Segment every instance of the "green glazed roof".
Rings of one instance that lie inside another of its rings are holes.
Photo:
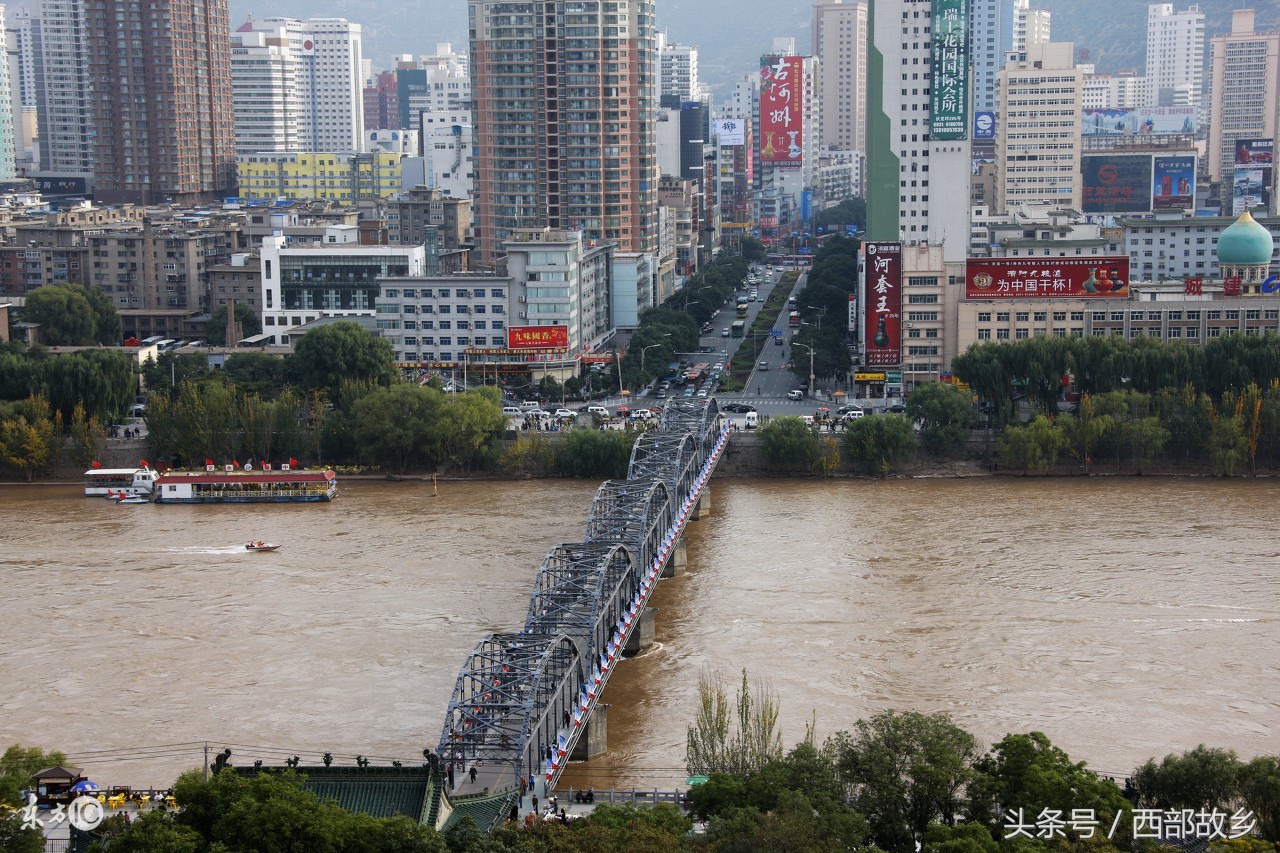
[[[1273,252],[1273,238],[1269,231],[1253,219],[1249,212],[1245,211],[1235,222],[1220,234],[1217,245],[1218,263],[1223,266],[1266,266],[1270,264]]]

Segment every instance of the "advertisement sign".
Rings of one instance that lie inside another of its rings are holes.
[[[969,69],[970,65],[968,32],[969,0],[932,0],[932,40],[931,138],[935,140],[963,140],[967,138],[968,128]]]
[[[995,138],[996,118],[994,112],[986,111],[980,111],[975,113],[974,118],[974,134],[973,138],[976,140],[992,140]]]
[[[1117,257],[1028,258],[1024,259],[996,258],[970,258],[966,260],[966,300],[1038,298],[1093,297],[1128,298],[1129,257]]]
[[[901,363],[901,309],[902,293],[901,270],[901,242],[870,242],[864,244],[866,253],[865,270],[865,311],[864,340],[867,366],[894,366]]]
[[[1152,196],[1152,154],[1113,155],[1109,154],[1088,154],[1081,157],[1083,175],[1081,203],[1083,213],[1121,213],[1150,212]]]
[[[1235,163],[1237,167],[1265,167],[1273,165],[1274,139],[1238,139],[1236,143]]]
[[[741,146],[745,144],[745,129],[747,122],[741,119],[721,119],[714,122],[715,133],[718,137],[721,146]]]
[[[1194,155],[1166,156],[1156,155],[1153,160],[1153,189],[1152,210],[1190,209],[1194,208],[1196,159]]]
[[[761,160],[775,164],[799,164],[804,154],[802,131],[804,107],[803,61],[799,56],[771,56],[762,58],[760,96]]]
[[[855,332],[857,327],[857,303],[855,294],[849,294],[847,301],[848,310],[847,313],[847,323],[846,328],[849,333]]]
[[[518,326],[508,327],[508,348],[514,350],[568,348],[568,327],[564,325],[546,325],[544,326]]]
[[[82,177],[33,177],[33,182],[36,190],[44,194],[57,195],[85,195],[87,191],[86,179]]]
[[[1234,178],[1232,190],[1232,216],[1238,216],[1247,210],[1266,205],[1269,209],[1270,197],[1271,168],[1241,168],[1237,167],[1234,172]]]
[[[1091,108],[1083,110],[1082,136],[1129,135],[1163,135],[1172,134],[1195,135],[1197,126],[1197,108],[1193,106],[1175,106],[1169,107],[1117,108]]]
[[[813,196],[814,194],[812,190],[805,190],[801,192],[800,207],[800,220],[806,224],[811,222],[813,214]]]

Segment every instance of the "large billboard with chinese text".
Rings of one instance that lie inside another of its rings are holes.
[[[936,140],[963,140],[967,138],[969,121],[969,41],[968,36],[969,0],[932,0],[932,73],[930,138]]]
[[[563,349],[568,347],[568,327],[564,325],[542,325],[538,326],[518,326],[508,327],[508,348],[515,350],[542,349]]]
[[[1235,162],[1236,167],[1253,168],[1262,168],[1272,166],[1274,153],[1274,139],[1238,139],[1236,143]]]
[[[760,88],[760,148],[762,161],[770,163],[800,165],[804,154],[803,123],[805,100],[803,70],[803,58],[798,56],[767,56],[762,58]]]
[[[1194,209],[1196,160],[1194,155],[1189,154],[1177,156],[1158,155],[1153,158],[1153,191],[1152,206],[1153,210]]]
[[[865,366],[895,366],[901,363],[901,315],[902,293],[901,242],[869,242],[864,244],[865,252],[864,303],[865,307],[864,330]]]
[[[1084,213],[1129,213],[1150,212],[1153,194],[1151,154],[1087,154],[1081,156],[1082,180],[1081,206]]]
[[[1034,258],[1021,259],[999,258],[969,258],[966,262],[966,300],[1086,297],[1128,298],[1129,257],[1104,257]]]
[[[1160,135],[1179,134],[1191,136],[1197,131],[1197,107],[1190,106],[1158,107],[1088,108],[1082,111],[1082,136]]]

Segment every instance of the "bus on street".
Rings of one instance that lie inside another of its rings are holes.
[[[731,327],[731,333],[733,338],[743,338],[745,333],[745,321],[741,320],[736,320]]]

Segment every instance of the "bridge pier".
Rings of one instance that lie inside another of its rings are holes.
[[[691,515],[691,520],[700,520],[704,514],[708,513],[711,509],[710,483],[706,483],[701,491],[697,502]]]
[[[637,623],[631,633],[623,650],[624,656],[632,656],[641,652],[652,646],[654,641],[656,608],[646,607],[640,614]]]
[[[607,754],[607,713],[609,706],[605,704],[597,704],[592,710],[584,730],[578,738],[570,755],[570,761],[585,761]]]
[[[671,578],[680,574],[687,564],[687,560],[685,540],[682,536],[675,544],[671,554],[663,567],[660,578]]]

